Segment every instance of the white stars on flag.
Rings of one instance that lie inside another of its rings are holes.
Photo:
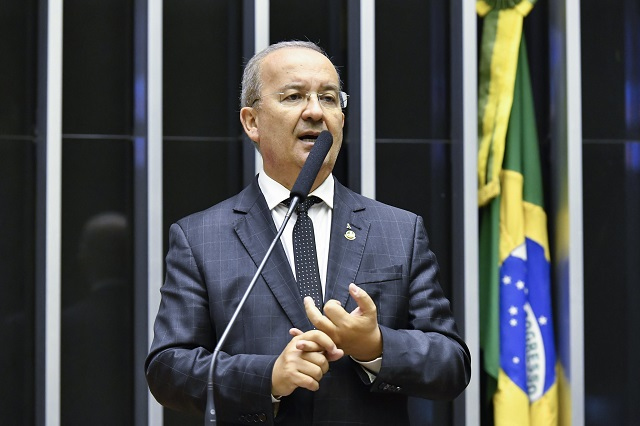
[[[541,325],[546,325],[548,322],[548,320],[546,316],[540,316],[538,319],[538,323]]]
[[[517,289],[525,292],[525,294],[528,294],[528,290],[524,281],[522,280],[517,280],[515,284],[515,285]],[[505,275],[502,279],[502,283],[506,286],[507,286],[511,285],[513,281],[511,276],[509,275]]]
[[[518,314],[518,309],[517,307],[512,305],[508,310],[509,313],[512,317]],[[518,320],[515,318],[511,318],[509,321],[510,326],[512,327],[516,327],[518,324]]]
[[[512,362],[515,364],[519,364],[520,362],[520,358],[516,356],[512,358]]]

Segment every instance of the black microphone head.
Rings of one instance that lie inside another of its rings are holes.
[[[329,151],[333,143],[333,137],[329,131],[322,131],[315,142],[299,175],[290,193],[291,197],[297,196],[304,200],[307,197],[323,163],[325,158]]]

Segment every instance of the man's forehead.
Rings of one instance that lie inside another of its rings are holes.
[[[285,47],[272,52],[263,59],[261,66],[262,77],[265,79],[278,77],[281,78],[288,76],[290,80],[295,80],[294,76],[296,72],[304,73],[305,72],[326,73],[329,80],[332,80],[328,84],[338,84],[338,75],[332,62],[323,54],[312,49],[301,47]]]

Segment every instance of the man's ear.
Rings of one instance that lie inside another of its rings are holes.
[[[243,107],[240,112],[240,120],[243,126],[245,132],[250,139],[255,143],[259,143],[259,135],[257,121],[257,117],[256,110],[251,107]]]

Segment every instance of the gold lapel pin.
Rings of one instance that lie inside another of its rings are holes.
[[[351,228],[351,226],[348,222],[347,224],[347,230],[344,235],[346,239],[351,240],[349,241],[355,240],[356,236],[354,231]]]

